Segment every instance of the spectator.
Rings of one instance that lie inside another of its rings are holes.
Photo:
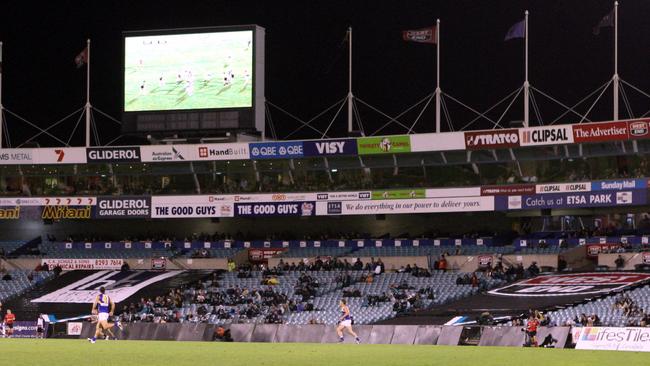
[[[445,256],[443,253],[443,256],[442,254],[438,263],[438,269],[444,272],[447,270],[447,261]]]
[[[353,265],[353,270],[362,270],[363,268],[363,264],[360,259],[361,258],[357,258],[354,264]]]
[[[52,270],[52,271],[56,277],[58,277],[62,271],[62,267],[61,266],[57,264]]]
[[[624,268],[625,264],[625,259],[619,254],[617,258],[615,260],[616,269],[618,270],[622,270]]]

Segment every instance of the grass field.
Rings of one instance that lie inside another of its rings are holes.
[[[564,349],[543,349],[496,347],[463,347],[408,345],[380,345],[277,343],[230,343],[150,341],[98,341],[95,345],[83,340],[43,340],[1,339],[0,344],[0,365],[45,365],[49,366],[66,365],[102,365],[137,366],[154,365],[158,366],[205,365],[258,365],[277,366],[302,365],[308,366],[333,365],[365,365],[372,366],[395,365],[444,365],[499,366],[515,364],[559,366],[566,365],[575,366],[618,365],[633,366],[650,364],[650,355],[643,353],[604,351],[584,351]]]

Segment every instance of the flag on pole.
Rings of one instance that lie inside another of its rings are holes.
[[[525,20],[521,20],[510,27],[505,36],[504,41],[507,41],[512,39],[521,38],[525,38]]]
[[[77,68],[79,68],[87,64],[88,60],[88,47],[86,47],[75,57],[74,61]]]
[[[429,27],[412,30],[406,30],[402,32],[402,36],[404,41],[411,42],[425,43],[432,44],[437,44],[436,34],[436,30],[437,32],[436,26],[431,26]]]
[[[610,12],[603,17],[600,21],[593,29],[593,33],[594,35],[598,35],[600,33],[600,29],[606,27],[614,27],[614,16],[615,18],[614,10],[615,12],[614,7]]]

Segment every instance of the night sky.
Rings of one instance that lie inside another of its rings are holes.
[[[432,25],[437,17],[441,19],[442,90],[481,111],[523,84],[523,40],[502,41],[511,24],[523,19],[524,9],[530,10],[530,80],[532,85],[571,105],[612,77],[613,28],[603,29],[598,37],[591,30],[613,7],[613,1],[546,0],[542,1],[484,1],[480,0],[416,1],[124,1],[87,1],[4,1],[0,7],[0,38],[3,42],[3,103],[6,108],[41,126],[47,126],[85,104],[85,69],[76,69],[73,60],[85,45],[85,38],[92,38],[92,78],[91,98],[94,106],[116,117],[121,117],[122,31],[136,30],[252,24],[266,27],[266,93],[268,100],[307,120],[347,94],[347,48],[342,42],[348,25],[354,28],[354,95],[390,115],[396,115],[435,89],[435,46],[402,42],[400,31]],[[619,73],[622,79],[650,92],[650,1],[622,1],[619,10]],[[36,132],[11,116],[8,121],[13,147]],[[371,133],[386,122],[385,118],[360,105],[359,110],[367,133]],[[274,111],[273,117],[280,139],[300,125]],[[636,117],[650,109],[650,101],[626,88]],[[606,93],[604,102],[594,110],[591,120],[611,120],[611,93]],[[119,127],[98,116],[99,129],[104,143],[119,134]],[[543,118],[548,122],[562,111],[537,95]],[[461,128],[470,116],[448,101],[455,130]],[[416,132],[430,132],[433,127],[433,104],[416,128]],[[53,131],[61,138],[67,138],[76,120],[71,120]],[[346,129],[342,114],[330,135],[342,135]],[[521,102],[516,107],[506,121],[521,119]],[[322,130],[332,118],[331,114],[314,124]],[[83,133],[80,129],[70,145],[83,144]],[[417,115],[418,110],[405,115],[403,121],[409,125]],[[57,145],[51,138],[38,138],[41,146]],[[304,130],[293,138],[315,138],[314,134]],[[403,128],[385,128],[384,133],[403,133]],[[481,121],[471,128],[490,128],[490,124]],[[496,119],[504,107],[490,115]],[[577,121],[573,116],[562,122]],[[621,102],[622,117],[627,117]]]

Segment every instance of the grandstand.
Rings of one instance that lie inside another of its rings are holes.
[[[86,118],[87,146],[51,146],[30,140],[9,148],[0,134],[0,321],[8,308],[17,316],[15,338],[36,338],[37,318],[47,323],[46,337],[96,341],[102,321],[89,306],[104,289],[115,304],[115,340],[209,341],[271,343],[353,343],[456,346],[513,346],[650,351],[650,240],[650,118],[632,113],[626,92],[620,91],[629,119],[618,113],[618,94],[612,120],[597,121],[590,113],[610,84],[605,85],[584,115],[577,106],[557,102],[566,112],[553,121],[543,120],[528,80],[505,100],[525,96],[524,121],[509,112],[515,100],[511,100],[498,119],[460,103],[477,117],[464,126],[455,126],[439,85],[405,135],[383,127],[393,124],[404,125],[405,115],[380,114],[389,121],[373,133],[364,130],[352,88],[340,104],[326,131],[312,137],[302,133],[278,139],[264,88],[264,29],[256,25],[125,33],[123,119],[103,116],[123,124],[122,133],[130,138],[94,147],[89,131],[100,141],[90,99],[82,110]],[[415,126],[435,99],[435,132],[415,133]],[[404,32],[405,41],[417,34],[438,45],[437,27]],[[528,11],[514,30],[516,38],[528,38]],[[76,60],[78,66],[88,65],[90,40]],[[337,327],[348,327],[359,335],[339,338]],[[347,132],[338,116],[348,104]],[[616,71],[612,80],[616,93],[623,84]],[[0,132],[5,128],[3,107],[0,99]],[[11,316],[0,329],[10,336]],[[207,47],[206,40],[222,38],[217,47]],[[441,111],[450,130],[441,131]],[[469,129],[477,119],[491,124]],[[537,124],[530,119],[528,106],[533,106]],[[612,25],[606,16],[596,29]],[[384,362],[418,363],[408,358]],[[351,28],[344,42],[351,46]]]

